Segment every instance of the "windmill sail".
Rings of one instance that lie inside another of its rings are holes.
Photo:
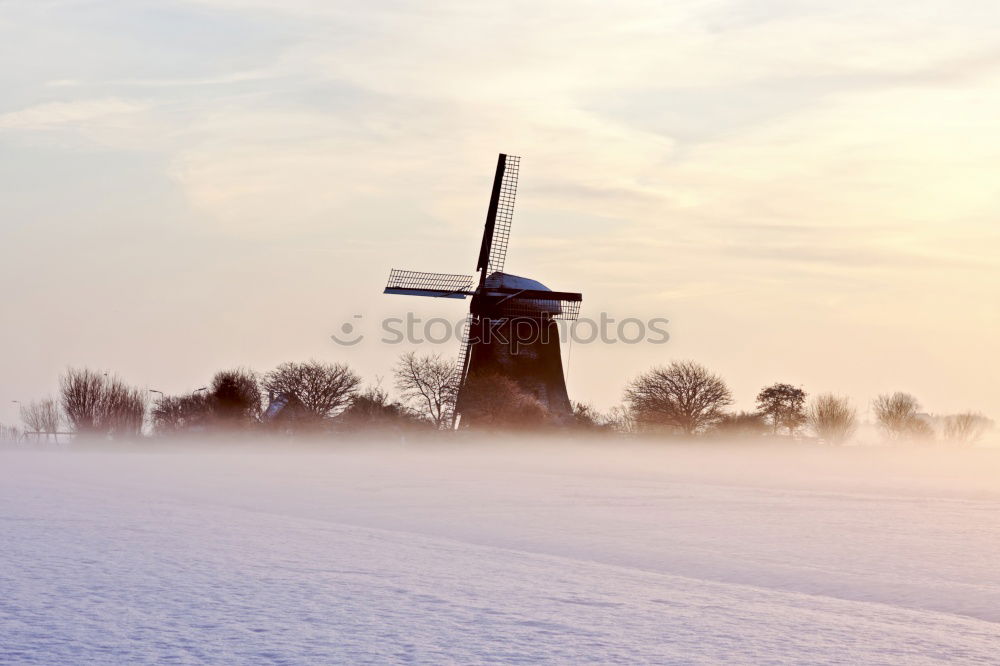
[[[477,268],[481,272],[481,285],[488,275],[503,271],[515,202],[520,158],[512,155],[500,154],[498,158],[493,187],[489,204]]]
[[[473,276],[469,275],[420,272],[396,269],[392,269],[384,293],[394,294],[453,298],[464,299],[467,295],[471,295],[474,282]]]
[[[461,345],[458,360],[456,367],[457,377],[457,385],[460,386],[464,381],[466,376],[469,356],[470,340],[470,330],[475,316],[471,313],[466,316],[466,320],[462,332]]]

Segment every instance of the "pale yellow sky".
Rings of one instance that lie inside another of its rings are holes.
[[[782,381],[850,395],[861,408],[879,391],[911,390],[932,413],[972,408],[1000,418],[998,331],[1000,324],[1000,189],[1000,7],[987,1],[795,2],[791,1],[579,2],[310,2],[305,0],[95,1],[3,2],[0,42],[0,102],[0,273],[5,285],[5,324],[0,331],[0,422],[16,422],[13,400],[30,400],[54,391],[58,372],[68,364],[113,369],[134,383],[170,392],[202,387],[214,370],[238,364],[264,371],[281,361],[312,357],[349,362],[369,379],[388,376],[394,357],[411,347],[377,344],[378,319],[414,309],[426,316],[462,317],[462,303],[382,296],[389,267],[472,272],[497,151],[522,155],[521,183],[507,268],[558,289],[584,291],[584,317],[666,317],[672,340],[666,345],[576,345],[566,350],[571,398],[607,407],[616,402],[627,379],[650,365],[684,357],[701,361],[729,380],[743,408],[766,382]],[[337,347],[328,337],[345,321],[359,322],[370,338],[352,348]],[[454,343],[422,348],[454,355]]]

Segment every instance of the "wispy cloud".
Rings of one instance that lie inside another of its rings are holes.
[[[224,86],[230,84],[261,81],[274,77],[274,72],[268,69],[247,70],[219,76],[172,78],[165,77],[156,78],[114,79],[105,80],[59,79],[44,82],[45,87],[59,88],[109,87],[116,88],[122,87],[151,88],[174,88],[212,86]]]
[[[110,117],[139,112],[147,108],[146,104],[134,101],[110,98],[43,103],[25,108],[0,114],[0,129],[15,130],[41,130],[63,126],[79,126]]]

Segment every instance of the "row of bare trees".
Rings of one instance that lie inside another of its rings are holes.
[[[969,445],[978,442],[993,426],[993,422],[981,414],[973,412],[966,412],[943,416],[935,416],[922,413],[919,401],[912,395],[900,392],[884,394],[877,397],[872,406],[877,421],[888,439],[895,442],[904,441],[926,442],[934,439],[938,433],[945,442],[960,445]]]
[[[339,427],[351,429],[406,426],[445,428],[451,424],[457,390],[454,361],[431,355],[420,356],[411,352],[402,356],[394,369],[395,386],[401,398],[395,401],[381,385],[363,387],[361,377],[345,364],[315,361],[283,363],[261,376],[244,367],[217,372],[206,387],[182,395],[163,395],[150,401],[150,392],[128,384],[107,372],[70,368],[59,378],[59,399],[48,398],[26,404],[20,410],[26,433],[56,437],[66,429],[81,437],[130,438],[141,435],[147,423],[156,435],[209,432],[234,432],[264,428],[298,432]],[[14,439],[22,437],[22,432],[8,428],[3,435]]]
[[[674,432],[685,436],[704,435],[739,437],[771,435],[797,436],[807,429],[817,438],[830,444],[843,444],[852,438],[858,427],[857,411],[846,397],[827,393],[816,395],[810,400],[802,388],[786,383],[777,383],[764,388],[757,394],[755,411],[727,411],[734,401],[731,392],[724,380],[700,364],[690,361],[676,361],[668,365],[656,367],[634,378],[626,387],[623,406],[602,415],[587,405],[574,405],[576,416],[581,424],[631,432]],[[992,420],[972,412],[936,417],[921,413],[919,402],[907,393],[879,395],[871,404],[876,423],[889,442],[928,441],[938,433],[945,442],[958,445],[975,444],[992,426]]]
[[[118,377],[94,370],[69,368],[59,379],[60,390],[59,399],[47,398],[21,405],[20,415],[25,428],[23,435],[57,439],[60,433],[69,430],[83,437],[101,436],[120,438],[134,437],[142,433],[147,409],[147,393],[138,388],[130,386]]]
[[[256,429],[267,417],[265,411],[280,396],[280,406],[290,405],[281,422],[289,430],[309,427],[319,423],[348,403],[361,380],[344,365],[309,361],[302,363],[284,363],[262,377],[245,367],[217,372],[206,388],[178,396],[162,396],[152,407],[151,420],[154,433],[162,435],[208,432],[238,432]]]
[[[442,429],[451,423],[456,390],[454,362],[433,355],[419,356],[411,352],[402,356],[394,369],[395,385],[401,399],[394,401],[380,384],[364,387],[360,376],[345,364],[315,361],[283,363],[261,376],[245,369],[221,372],[214,377],[207,392],[176,396],[165,396],[156,402],[152,411],[153,430],[162,434],[209,430],[238,430],[260,426],[285,432],[313,432],[332,429],[392,428],[430,426]]]
[[[160,395],[147,414],[154,433],[164,435],[217,431],[234,432],[262,428],[293,432],[346,429],[419,427],[445,429],[452,425],[457,397],[457,369],[454,360],[411,352],[402,355],[393,369],[396,400],[380,384],[364,387],[360,376],[345,364],[315,361],[283,363],[261,376],[243,367],[216,373],[207,387],[180,396]],[[857,411],[846,397],[825,393],[810,399],[802,388],[782,382],[765,387],[756,395],[756,411],[729,412],[734,397],[723,378],[693,361],[676,361],[640,374],[627,385],[622,405],[602,414],[582,403],[573,405],[576,426],[624,432],[672,432],[687,436],[797,436],[807,430],[818,439],[838,445],[849,441],[858,427]],[[146,422],[149,392],[128,385],[116,376],[87,369],[69,369],[60,379],[60,397],[22,405],[21,417],[28,432],[53,436],[66,426],[79,435],[121,438],[140,436]],[[945,442],[968,445],[977,442],[993,424],[988,418],[970,412],[940,417],[925,415],[915,397],[905,393],[879,395],[872,403],[873,417],[889,442],[928,441],[938,433]],[[461,411],[481,429],[537,429],[553,422],[544,405],[508,377],[490,375],[471,378],[463,390]]]

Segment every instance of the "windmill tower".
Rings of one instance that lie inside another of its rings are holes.
[[[557,421],[570,418],[572,411],[566,388],[561,359],[557,320],[575,320],[578,316],[582,297],[581,293],[552,291],[536,280],[503,273],[515,201],[520,157],[499,154],[476,270],[480,272],[477,285],[474,275],[431,273],[392,269],[383,293],[444,298],[472,298],[459,359],[457,414],[461,415],[464,392],[470,380],[480,376],[499,375],[514,381],[525,393],[537,399]]]

